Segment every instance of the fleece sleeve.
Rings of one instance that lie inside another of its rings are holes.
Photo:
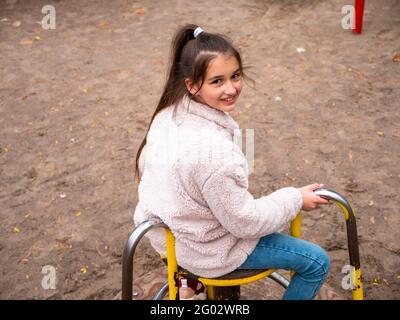
[[[279,230],[292,220],[301,209],[302,205],[302,195],[298,188],[290,187],[286,187],[278,190],[266,196],[256,199],[248,192],[248,177],[246,173],[245,166],[232,161],[222,166],[212,173],[202,186],[202,194],[210,209],[221,224],[225,228],[236,237],[241,238],[258,238],[270,234]]]

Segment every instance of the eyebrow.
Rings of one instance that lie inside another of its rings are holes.
[[[221,75],[217,75],[219,76],[215,76],[208,79],[208,81],[214,80],[219,78],[223,78],[225,76]],[[239,72],[240,70],[240,68],[239,68],[233,72],[232,75]]]

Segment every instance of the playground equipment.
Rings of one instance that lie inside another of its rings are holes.
[[[240,285],[250,283],[268,277],[281,285],[285,288],[289,286],[290,281],[273,269],[261,270],[236,270],[226,275],[216,278],[205,278],[197,276],[182,268],[178,265],[175,255],[175,240],[174,236],[168,227],[161,220],[148,220],[137,226],[129,238],[125,246],[122,259],[122,300],[132,300],[133,270],[133,259],[136,248],[139,242],[149,229],[161,227],[165,229],[166,235],[166,241],[167,257],[160,256],[167,265],[168,273],[168,281],[157,292],[153,298],[155,300],[163,299],[168,292],[170,300],[174,300],[179,299],[178,288],[178,278],[182,276],[188,278],[196,279],[207,286],[207,295],[209,300],[224,300],[229,299],[236,300],[240,298]],[[321,188],[313,192],[319,196],[332,201],[342,209],[346,223],[348,247],[350,264],[353,269],[353,289],[352,294],[354,300],[363,300],[363,294],[356,222],[353,210],[350,204],[343,196],[336,192],[325,188]],[[291,235],[299,238],[301,235],[301,215],[300,212],[291,223],[290,231]]]
[[[355,28],[353,31],[358,34],[362,34],[363,17],[365,4],[365,0],[355,0],[355,6],[354,4],[355,10]]]

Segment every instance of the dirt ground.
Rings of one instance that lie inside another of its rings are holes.
[[[133,176],[136,151],[144,135],[163,86],[171,37],[179,24],[197,23],[207,31],[224,33],[232,38],[240,50],[256,87],[247,86],[233,116],[243,129],[255,129],[255,171],[250,177],[250,190],[256,198],[288,185],[299,187],[315,182],[321,182],[345,196],[356,210],[365,295],[367,299],[400,299],[399,185],[400,127],[400,63],[393,58],[400,50],[400,2],[395,0],[366,1],[363,35],[357,35],[341,27],[342,6],[353,2],[344,0],[308,1],[284,0],[178,1],[9,1],[0,3],[0,214],[0,299],[109,299],[117,296],[121,286],[121,257],[124,244],[133,227],[132,215],[137,201],[137,188]],[[350,298],[352,293],[341,288],[342,267],[348,263],[344,218],[337,206],[331,205],[303,215],[303,237],[319,244],[328,250],[333,262],[328,282],[338,293]],[[135,260],[135,275],[143,274],[162,264],[145,240]],[[44,30],[41,25],[42,6],[52,4],[56,10],[56,30]],[[45,290],[42,286],[42,267],[47,265],[56,267],[56,288]]]

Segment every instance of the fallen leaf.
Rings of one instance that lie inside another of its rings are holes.
[[[14,227],[13,230],[15,233],[20,233],[21,231],[19,227]]]
[[[393,62],[400,62],[400,53],[398,54],[397,54],[393,57],[392,61],[393,59]]]
[[[77,217],[79,217],[81,215],[81,211],[75,211],[74,215]]]
[[[21,45],[30,45],[34,42],[30,39],[23,39],[18,43]]]
[[[35,40],[40,41],[41,39],[41,37],[37,35],[37,36],[34,37]]]
[[[383,137],[384,136],[384,132],[378,131],[377,134],[378,136],[382,136]]]
[[[104,114],[105,116],[109,116],[110,113],[109,112],[105,112]]]
[[[371,224],[375,224],[375,219],[372,215],[370,218],[370,222]]]
[[[373,206],[374,205],[374,201],[372,200],[371,199],[368,203],[369,206]]]
[[[275,101],[279,101],[277,102],[282,101],[282,98],[278,96],[276,96],[275,99]]]
[[[303,48],[301,47],[300,47],[295,50],[299,53],[303,53],[307,51]]]
[[[353,158],[353,156],[351,152],[350,152],[349,151],[348,157],[351,162]]]
[[[12,24],[13,27],[20,27],[22,24],[22,22],[18,20],[16,22],[15,20]]]
[[[80,272],[84,274],[87,273],[88,269],[88,266],[84,266],[86,267],[82,267],[80,270]]]
[[[66,198],[66,194],[65,193],[61,193],[60,196],[60,198]]]
[[[137,14],[141,14],[145,13],[145,9],[143,8],[134,8],[134,13]]]
[[[102,21],[98,21],[96,24],[97,29],[98,28],[105,29],[108,25],[107,21],[103,20],[100,20]]]

